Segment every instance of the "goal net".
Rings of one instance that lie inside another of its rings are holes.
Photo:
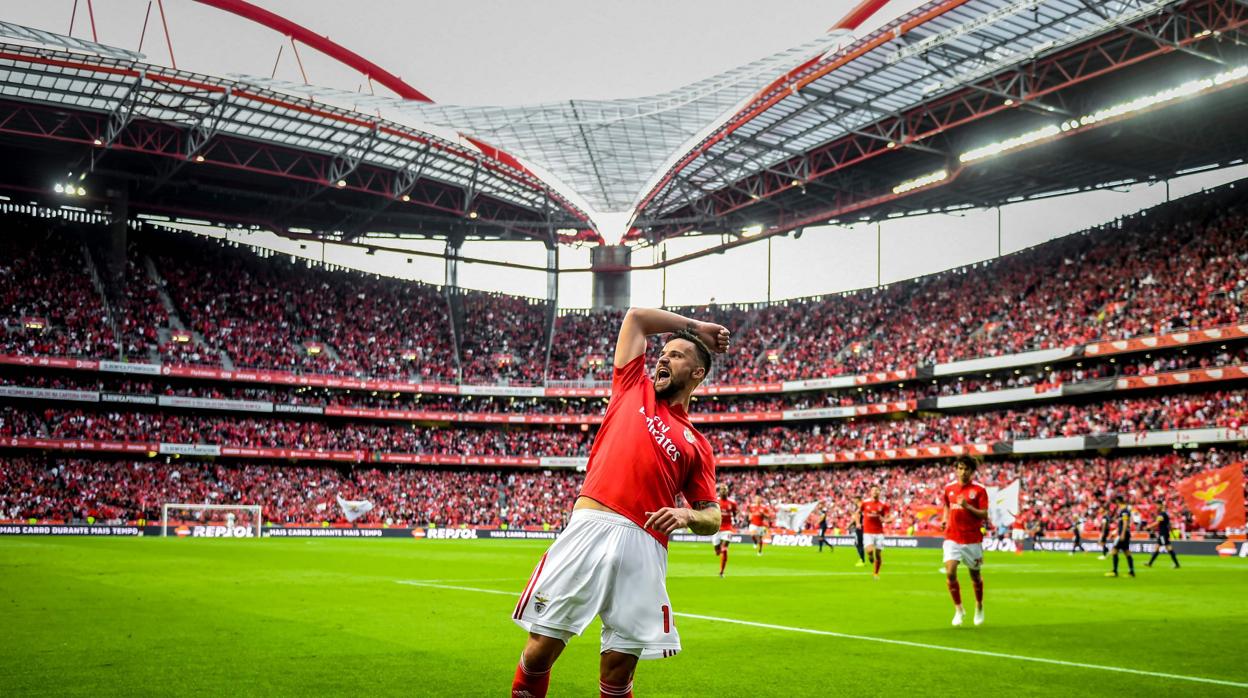
[[[235,538],[262,537],[262,508],[258,505],[232,505],[177,503],[166,503],[162,505],[161,537],[175,536],[182,537],[206,537],[210,538],[229,537]]]

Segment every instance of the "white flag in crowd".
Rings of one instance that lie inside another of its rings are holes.
[[[1019,511],[1019,481],[1015,480],[1003,488],[988,486],[987,490],[989,503],[989,520],[995,528],[1009,527],[1014,521]]]
[[[352,501],[344,499],[341,495],[337,495],[337,500],[345,516],[349,522],[353,522],[360,518],[373,509],[374,505],[371,501],[365,500]]]
[[[808,503],[782,503],[777,505],[775,512],[775,519],[774,526],[795,531],[802,531],[805,527],[806,521],[817,505],[817,501]]]

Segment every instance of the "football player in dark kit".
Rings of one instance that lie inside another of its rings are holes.
[[[817,540],[818,552],[822,553],[822,549],[825,545],[834,551],[832,544],[826,540],[826,533],[828,526],[828,514],[826,506],[821,506],[820,512],[820,516],[818,524],[819,530],[819,535]]]
[[[1073,545],[1070,554],[1080,553],[1083,552],[1082,543],[1082,530],[1084,523],[1083,517],[1075,516],[1072,523],[1073,541]]]
[[[1100,536],[1101,554],[1097,560],[1103,560],[1107,557],[1109,549],[1109,539],[1113,518],[1113,512],[1111,507],[1107,507],[1102,517]]]
[[[865,557],[864,542],[862,526],[862,513],[861,509],[862,501],[862,497],[856,497],[854,501],[854,509],[851,518],[850,528],[853,533],[855,542],[854,545],[860,561],[854,565],[858,567],[866,566]]]
[[[1171,529],[1171,521],[1170,516],[1166,510],[1164,501],[1159,501],[1157,517],[1150,528],[1154,530],[1156,545],[1151,557],[1145,566],[1152,567],[1159,554],[1164,548],[1171,558],[1175,569],[1180,567],[1170,539]]]
[[[1112,561],[1113,570],[1105,575],[1109,577],[1118,577],[1119,557],[1120,553],[1124,553],[1127,559],[1129,576],[1135,577],[1134,562],[1130,549],[1131,510],[1124,497],[1120,495],[1116,498],[1117,508],[1114,517],[1117,523],[1116,536],[1113,546]]]

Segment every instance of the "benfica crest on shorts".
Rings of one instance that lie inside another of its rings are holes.
[[[687,427],[684,430],[684,437],[689,444],[694,444],[695,440],[693,432]]]
[[[534,595],[533,599],[534,601],[534,609],[537,614],[543,613],[547,607],[549,599],[541,593]]]

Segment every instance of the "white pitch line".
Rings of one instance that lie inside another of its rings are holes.
[[[675,612],[673,616],[775,630],[879,643],[1013,660],[1106,671],[1159,678],[1196,682],[1248,689],[1248,683],[1133,669],[1003,653],[860,635],[806,628],[787,626],[681,612]],[[399,584],[519,597],[517,592],[427,583],[416,580],[396,580]]]

